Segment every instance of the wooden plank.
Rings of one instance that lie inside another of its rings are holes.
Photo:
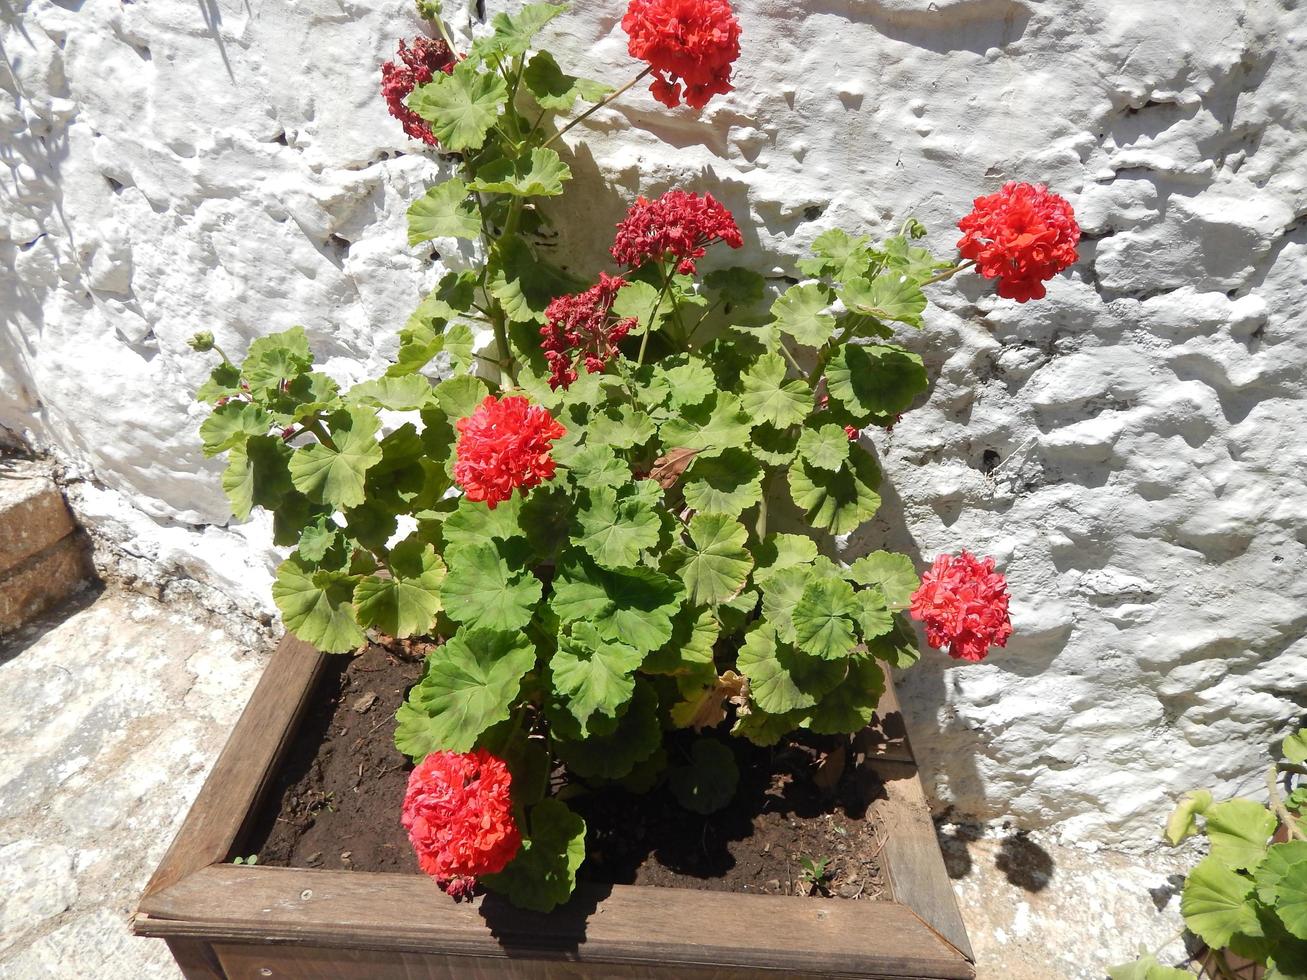
[[[185,939],[170,939],[167,944],[185,980],[230,980],[219,961],[213,948],[207,943]]]
[[[495,958],[566,960],[595,964],[737,970],[771,974],[969,980],[975,975],[969,963],[909,908],[898,903],[808,899],[634,886],[580,885],[571,903],[547,916],[516,909],[496,895],[456,904],[424,876],[215,864],[147,897],[135,927],[139,935],[189,938],[239,944],[267,943]]]
[[[868,765],[881,777],[888,799],[876,802],[876,812],[885,827],[886,843],[883,853],[893,900],[911,908],[923,921],[970,961],[975,960],[938,841],[930,811],[915,764],[877,759]]]
[[[269,976],[284,980],[496,980],[640,980],[668,980],[668,968],[654,965],[591,964],[565,961],[544,961],[412,953],[383,950],[330,949],[320,947],[216,944],[215,949],[230,980],[265,980]],[[756,970],[680,967],[674,969],[675,980],[751,980],[759,975]],[[785,974],[791,980],[824,980],[819,974]]]
[[[280,756],[293,737],[326,656],[288,633],[277,647],[240,718],[165,857],[146,888],[146,897],[213,863],[225,861],[235,841],[255,811],[260,794],[273,777]]]
[[[915,763],[911,749],[892,677],[887,670],[885,677],[885,690],[881,698],[871,724],[855,737],[855,748],[874,758]]]

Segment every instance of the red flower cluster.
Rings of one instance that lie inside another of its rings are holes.
[[[396,58],[403,64],[388,62],[381,65],[382,93],[391,115],[400,121],[408,136],[436,146],[437,140],[429,125],[417,113],[406,106],[404,100],[416,87],[428,83],[436,72],[452,73],[457,60],[447,44],[443,41],[419,36],[409,49],[401,38]]]
[[[491,510],[499,503],[510,499],[515,488],[526,490],[552,478],[555,473],[555,463],[551,456],[552,442],[567,432],[542,406],[531,405],[527,398],[517,396],[487,397],[470,416],[459,420],[455,425],[459,434],[455,449],[454,479],[471,501],[485,501]]]
[[[975,199],[973,212],[962,219],[958,225],[964,234],[958,245],[962,257],[976,261],[978,271],[987,278],[998,278],[997,295],[1021,302],[1043,298],[1047,292],[1042,284],[1076,261],[1080,231],[1069,203],[1042,185],[1009,182],[997,193]]]
[[[720,240],[737,249],[743,246],[741,233],[731,213],[709,194],[703,196],[674,189],[653,202],[639,196],[617,228],[617,235],[610,253],[617,262],[634,269],[651,260],[661,260],[668,256],[679,261],[678,271],[691,276],[695,271],[695,260],[703,256],[708,246]]]
[[[928,642],[937,649],[947,645],[951,657],[974,662],[983,660],[992,644],[1003,648],[1012,631],[1008,609],[1009,597],[1005,577],[996,570],[993,558],[978,559],[964,550],[959,556],[939,556],[930,570],[923,576],[921,586],[911,597],[910,614],[925,624]]]
[[[699,110],[715,95],[731,91],[732,64],[739,56],[740,28],[728,0],[631,0],[621,25],[629,36],[628,50],[632,57],[648,62],[656,78],[649,89],[656,99],[670,108],[680,106],[683,81],[685,104]]]
[[[581,293],[559,297],[553,300],[546,309],[546,325],[540,329],[543,350],[551,368],[550,385],[552,389],[569,387],[579,376],[574,364],[580,358],[590,374],[600,372],[612,358],[620,354],[617,345],[638,322],[635,318],[613,319],[611,312],[613,301],[626,280],[600,272],[600,283]]]
[[[435,878],[448,893],[457,897],[469,894],[477,876],[500,872],[515,857],[521,844],[521,835],[513,819],[510,793],[511,777],[505,763],[482,748],[471,753],[437,752],[428,755],[410,774],[401,818],[423,871]]]

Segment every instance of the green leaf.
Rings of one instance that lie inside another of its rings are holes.
[[[435,751],[467,752],[472,749],[481,733],[509,717],[512,704],[517,698],[523,677],[536,665],[535,647],[523,633],[462,629],[428,656],[425,674],[397,712],[396,747],[416,761]]]
[[[951,267],[953,263],[937,259],[925,249],[911,245],[904,236],[896,236],[885,240],[882,246],[886,266],[899,272],[913,280],[919,282]]]
[[[542,596],[542,582],[525,570],[510,570],[508,564],[491,543],[462,545],[447,550],[445,555],[449,568],[441,593],[447,616],[471,629],[512,630],[525,628],[532,618],[535,606]]]
[[[526,4],[517,14],[497,13],[492,20],[493,33],[476,41],[473,47],[474,55],[498,61],[514,58],[525,54],[530,47],[535,35],[548,23],[566,10],[566,5],[545,3]]]
[[[813,404],[812,392],[802,380],[786,381],[786,363],[780,354],[770,353],[763,355],[741,379],[743,391],[740,400],[743,409],[750,417],[783,429],[804,421]]]
[[[669,787],[680,804],[689,811],[705,815],[713,813],[728,805],[735,795],[739,781],[739,769],[733,752],[719,740],[700,737],[692,746],[689,765],[673,767],[669,774]]]
[[[747,531],[737,520],[720,515],[697,514],[691,520],[689,526],[690,545],[683,545],[678,548],[679,570],[692,602],[702,605],[717,605],[737,595],[744,589],[754,562],[745,546]]]
[[[847,582],[838,578],[809,580],[791,615],[797,646],[806,653],[829,660],[845,659],[852,653],[856,644],[853,625],[862,610],[852,588]]]
[[[451,74],[436,73],[430,82],[415,89],[408,98],[407,105],[431,125],[433,132],[445,150],[457,152],[480,149],[507,102],[508,92],[505,81],[495,72],[478,73],[476,63],[470,59],[460,63]]]
[[[288,330],[256,339],[249,347],[242,368],[242,375],[252,391],[256,392],[280,389],[284,381],[288,381],[309,370],[313,362],[306,334],[302,326],[295,326]]]
[[[750,449],[757,459],[770,466],[777,467],[789,465],[796,456],[798,435],[794,428],[778,430],[765,422],[754,427]]]
[[[845,674],[847,665],[810,656],[780,642],[771,626],[764,619],[749,632],[738,654],[737,665],[741,673],[750,680],[750,699],[768,714],[781,715],[801,709],[810,709],[818,703],[818,699],[837,685]]]
[[[241,373],[239,368],[227,361],[223,361],[213,368],[208,379],[196,391],[196,400],[203,403],[213,404],[223,398],[229,398],[240,394]]]
[[[292,556],[279,566],[272,588],[272,595],[287,628],[298,638],[327,653],[342,653],[354,651],[365,642],[366,638],[356,621],[352,600],[355,582],[353,577],[335,572],[316,569],[300,557]]]
[[[880,483],[880,472],[873,458],[863,450],[854,450],[849,463],[837,473],[821,470],[804,461],[797,462],[789,469],[789,485],[793,500],[804,513],[809,524],[836,535],[846,534],[856,529],[871,518],[880,506],[880,498],[874,489]]]
[[[763,472],[758,463],[742,450],[729,449],[717,457],[697,456],[686,473],[683,491],[686,505],[701,514],[736,518],[745,510],[761,501]]]
[[[926,297],[917,283],[895,272],[878,276],[869,282],[865,278],[853,277],[846,280],[839,296],[850,311],[882,320],[898,321],[919,328],[923,322],[921,318],[926,306]]]
[[[1250,870],[1256,867],[1265,856],[1268,840],[1276,827],[1276,818],[1264,805],[1245,799],[1234,799],[1214,804],[1205,811],[1206,832],[1211,844],[1211,857],[1233,870]]]
[[[573,542],[581,547],[601,566],[608,568],[632,567],[638,564],[641,552],[658,544],[662,521],[647,498],[627,493],[620,500],[617,491],[608,487],[596,486],[585,495],[586,503],[576,512],[581,534],[574,536]]]
[[[885,635],[893,629],[895,622],[893,614],[889,609],[880,586],[871,585],[858,591],[854,597],[858,606],[857,621],[860,634],[864,640]]]
[[[397,411],[418,410],[427,406],[433,398],[433,387],[427,379],[419,375],[385,376],[355,385],[346,395],[347,399],[357,404]]]
[[[1172,846],[1176,846],[1189,837],[1196,835],[1199,831],[1195,817],[1206,812],[1212,803],[1212,793],[1204,789],[1189,792],[1184,795],[1168,819],[1165,830],[1165,837]]]
[[[593,413],[591,417],[586,438],[588,444],[605,444],[617,449],[628,449],[643,445],[653,438],[656,432],[654,424],[648,415],[627,405],[622,405]]]
[[[833,297],[827,287],[817,282],[791,287],[776,300],[771,309],[775,319],[775,326],[804,346],[819,348],[829,341],[833,333],[836,321],[834,316],[824,312],[831,304]]]
[[[551,607],[565,625],[584,619],[592,622],[605,640],[625,643],[645,654],[669,642],[672,635],[672,617],[682,605],[684,593],[679,582],[649,568],[603,569],[574,552],[563,561],[555,581]]]
[[[763,586],[776,573],[784,569],[813,563],[818,554],[816,543],[809,537],[802,535],[781,533],[768,535],[764,541],[755,551],[758,567],[754,574],[754,581]]]
[[[310,563],[321,563],[327,554],[341,539],[339,528],[329,516],[323,516],[303,530],[296,548],[298,556]]]
[[[640,329],[633,332],[638,336],[649,330],[658,330],[663,320],[671,313],[672,301],[664,296],[660,305],[660,291],[650,284],[637,280],[626,282],[613,301],[612,311],[615,316],[622,319],[633,317],[639,322]]]
[[[703,281],[707,288],[718,293],[720,300],[732,306],[749,306],[761,302],[764,296],[766,279],[754,270],[741,267],[729,267],[709,272]]]
[[[803,274],[814,277],[829,275],[842,279],[850,272],[855,274],[866,269],[871,257],[868,248],[869,238],[865,236],[851,237],[840,228],[824,230],[813,242],[811,248],[815,258],[799,260],[798,267]]]
[[[230,401],[214,410],[199,428],[205,456],[211,457],[243,444],[252,437],[268,435],[271,424],[271,417],[258,405],[242,401]]]
[[[314,502],[345,508],[361,505],[365,499],[365,481],[367,470],[382,460],[382,450],[375,437],[380,424],[374,412],[353,408],[331,414],[328,423],[334,448],[320,443],[296,450],[289,464],[293,485]]]
[[[1282,740],[1281,755],[1288,761],[1294,763],[1302,763],[1307,762],[1307,729],[1301,729]]]
[[[701,360],[693,359],[684,364],[678,365],[664,370],[661,366],[655,369],[655,378],[661,377],[668,391],[668,403],[674,408],[678,409],[700,404],[717,390],[716,380],[711,371]]]
[[[538,258],[520,236],[499,239],[488,264],[490,293],[502,304],[505,312],[514,323],[543,323],[545,310],[554,297],[569,291],[572,283],[550,264]]]
[[[483,379],[468,375],[462,375],[441,381],[433,390],[433,395],[440,408],[452,422],[472,415],[490,393],[487,384]]]
[[[563,182],[571,179],[571,171],[554,150],[542,147],[531,148],[529,159],[519,158],[515,159],[501,158],[481,168],[478,176],[466,186],[474,192],[503,194],[520,197],[545,197],[558,196],[563,193]]]
[[[288,467],[292,452],[279,437],[255,434],[244,443],[233,446],[229,452],[228,465],[221,478],[221,483],[231,505],[233,514],[238,521],[247,520],[254,506],[275,510],[293,489]]]
[[[1275,912],[1289,933],[1301,940],[1307,940],[1307,860],[1301,860],[1290,866],[1279,879],[1276,889]]]
[[[564,462],[573,483],[578,489],[583,488],[609,487],[616,490],[633,482],[633,474],[628,464],[618,458],[609,444],[587,444],[579,449]]]
[[[677,448],[693,449],[705,456],[715,456],[731,448],[743,448],[747,446],[753,421],[736,396],[727,392],[719,392],[699,405],[686,408],[682,417],[671,419],[662,426],[659,435],[666,450]]]
[[[564,73],[550,52],[540,51],[534,55],[526,65],[523,75],[523,81],[539,105],[543,108],[560,112],[569,112],[578,98],[587,102],[599,102],[613,91],[610,86]]]
[[[357,583],[354,595],[358,621],[364,627],[375,626],[390,636],[401,638],[426,633],[430,630],[441,607],[440,588],[445,576],[445,566],[430,545],[411,538],[392,549],[389,562],[390,578],[370,576]]]
[[[813,569],[807,565],[796,564],[789,567],[774,570],[760,581],[763,591],[763,608],[764,618],[774,629],[780,639],[787,643],[793,643],[798,640],[791,614],[802,596],[808,582],[813,575]]]
[[[1231,870],[1215,856],[1210,856],[1199,863],[1189,874],[1182,893],[1181,910],[1188,928],[1211,946],[1218,948],[1226,947],[1235,933],[1256,933],[1259,927],[1253,907],[1249,901],[1253,886],[1252,880]]]
[[[1133,963],[1112,966],[1107,970],[1110,980],[1195,980],[1195,975],[1189,971],[1166,966],[1159,964],[1154,955],[1141,948],[1141,957]]]
[[[757,745],[767,747],[775,745],[784,736],[797,728],[806,718],[806,713],[803,709],[774,716],[754,706],[746,714],[740,713],[731,731],[732,735],[745,738]]]
[[[676,675],[681,674],[710,675],[714,681],[718,674],[713,666],[715,645],[721,633],[720,625],[710,609],[687,606],[674,619],[672,639],[663,647],[648,655],[642,665],[642,670],[647,673]]]
[[[469,187],[461,179],[453,178],[429,188],[425,194],[410,205],[407,212],[408,244],[412,246],[437,238],[456,238],[474,240],[479,239],[482,229],[481,213],[475,199],[469,196]]]
[[[1307,841],[1294,840],[1273,845],[1268,849],[1265,859],[1257,868],[1254,876],[1258,900],[1264,904],[1272,906],[1276,904],[1280,881],[1292,866],[1307,860]]]
[[[562,802],[552,798],[545,798],[531,809],[529,835],[525,834],[519,853],[502,872],[481,876],[477,879],[491,889],[505,895],[517,907],[540,913],[548,913],[567,901],[575,886],[576,873],[585,857],[586,823]]]
[[[459,499],[456,509],[445,518],[441,533],[448,548],[457,545],[481,545],[491,540],[506,541],[526,536],[520,520],[521,508],[524,502],[521,497],[515,496],[491,509],[484,502],[472,501],[465,497]]]
[[[886,634],[874,636],[864,632],[864,638],[870,655],[892,667],[906,669],[920,660],[920,653],[915,634],[902,614],[895,614],[892,618],[894,627]]]
[[[580,730],[570,713],[553,712],[549,715],[556,754],[573,773],[583,778],[619,779],[631,773],[637,764],[647,759],[662,746],[662,728],[658,714],[658,696],[652,684],[645,679],[636,678],[634,693],[627,709],[619,718],[617,726],[611,732],[595,734],[582,738]]]
[[[798,456],[814,467],[831,472],[838,472],[850,457],[850,441],[842,427],[832,424],[826,424],[816,428],[806,428],[800,435],[797,448]]]
[[[846,577],[861,585],[879,587],[887,603],[895,608],[908,605],[912,594],[920,587],[920,580],[910,559],[905,555],[882,551],[877,551],[856,560],[846,573]]]
[[[837,686],[821,695],[812,711],[807,727],[816,734],[850,734],[860,731],[870,723],[885,688],[883,671],[873,659],[866,657],[852,657],[847,674]]]
[[[555,692],[567,698],[567,708],[579,724],[584,735],[590,735],[592,718],[599,715],[600,731],[611,731],[622,709],[626,707],[634,692],[634,672],[640,665],[645,655],[625,644],[604,639],[593,625],[587,622],[579,622],[573,625],[571,634],[560,636],[557,650],[550,662]]]
[[[918,355],[893,346],[846,344],[837,351],[828,364],[826,374],[828,392],[860,421],[872,415],[894,416],[907,410],[918,395],[926,391],[929,385],[923,362]]]

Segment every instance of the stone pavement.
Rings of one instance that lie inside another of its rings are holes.
[[[207,622],[204,612],[135,595],[110,593],[86,599],[66,620],[34,624],[0,647],[0,979],[7,980],[173,980],[180,977],[163,942],[132,938],[126,924],[141,890],[166,848],[256,681],[264,657]]]
[[[62,621],[37,624],[0,648],[0,980],[180,980],[163,943],[130,937],[126,923],[142,888],[167,846],[255,683],[264,657],[211,623],[199,607],[113,592],[87,599]],[[980,980],[1101,980],[1106,966],[1128,958],[1141,942],[1155,949],[1178,932],[1177,902],[1167,878],[1185,865],[1172,854],[1141,859],[1061,847],[1027,837],[982,838],[963,827],[944,826],[945,853],[978,959]]]

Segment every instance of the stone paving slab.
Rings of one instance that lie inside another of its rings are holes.
[[[105,594],[56,625],[36,624],[0,646],[0,977],[4,980],[176,980],[180,975],[162,942],[131,937],[126,924],[142,888],[166,849],[252,689],[264,659],[208,623],[201,611],[129,594]]]

